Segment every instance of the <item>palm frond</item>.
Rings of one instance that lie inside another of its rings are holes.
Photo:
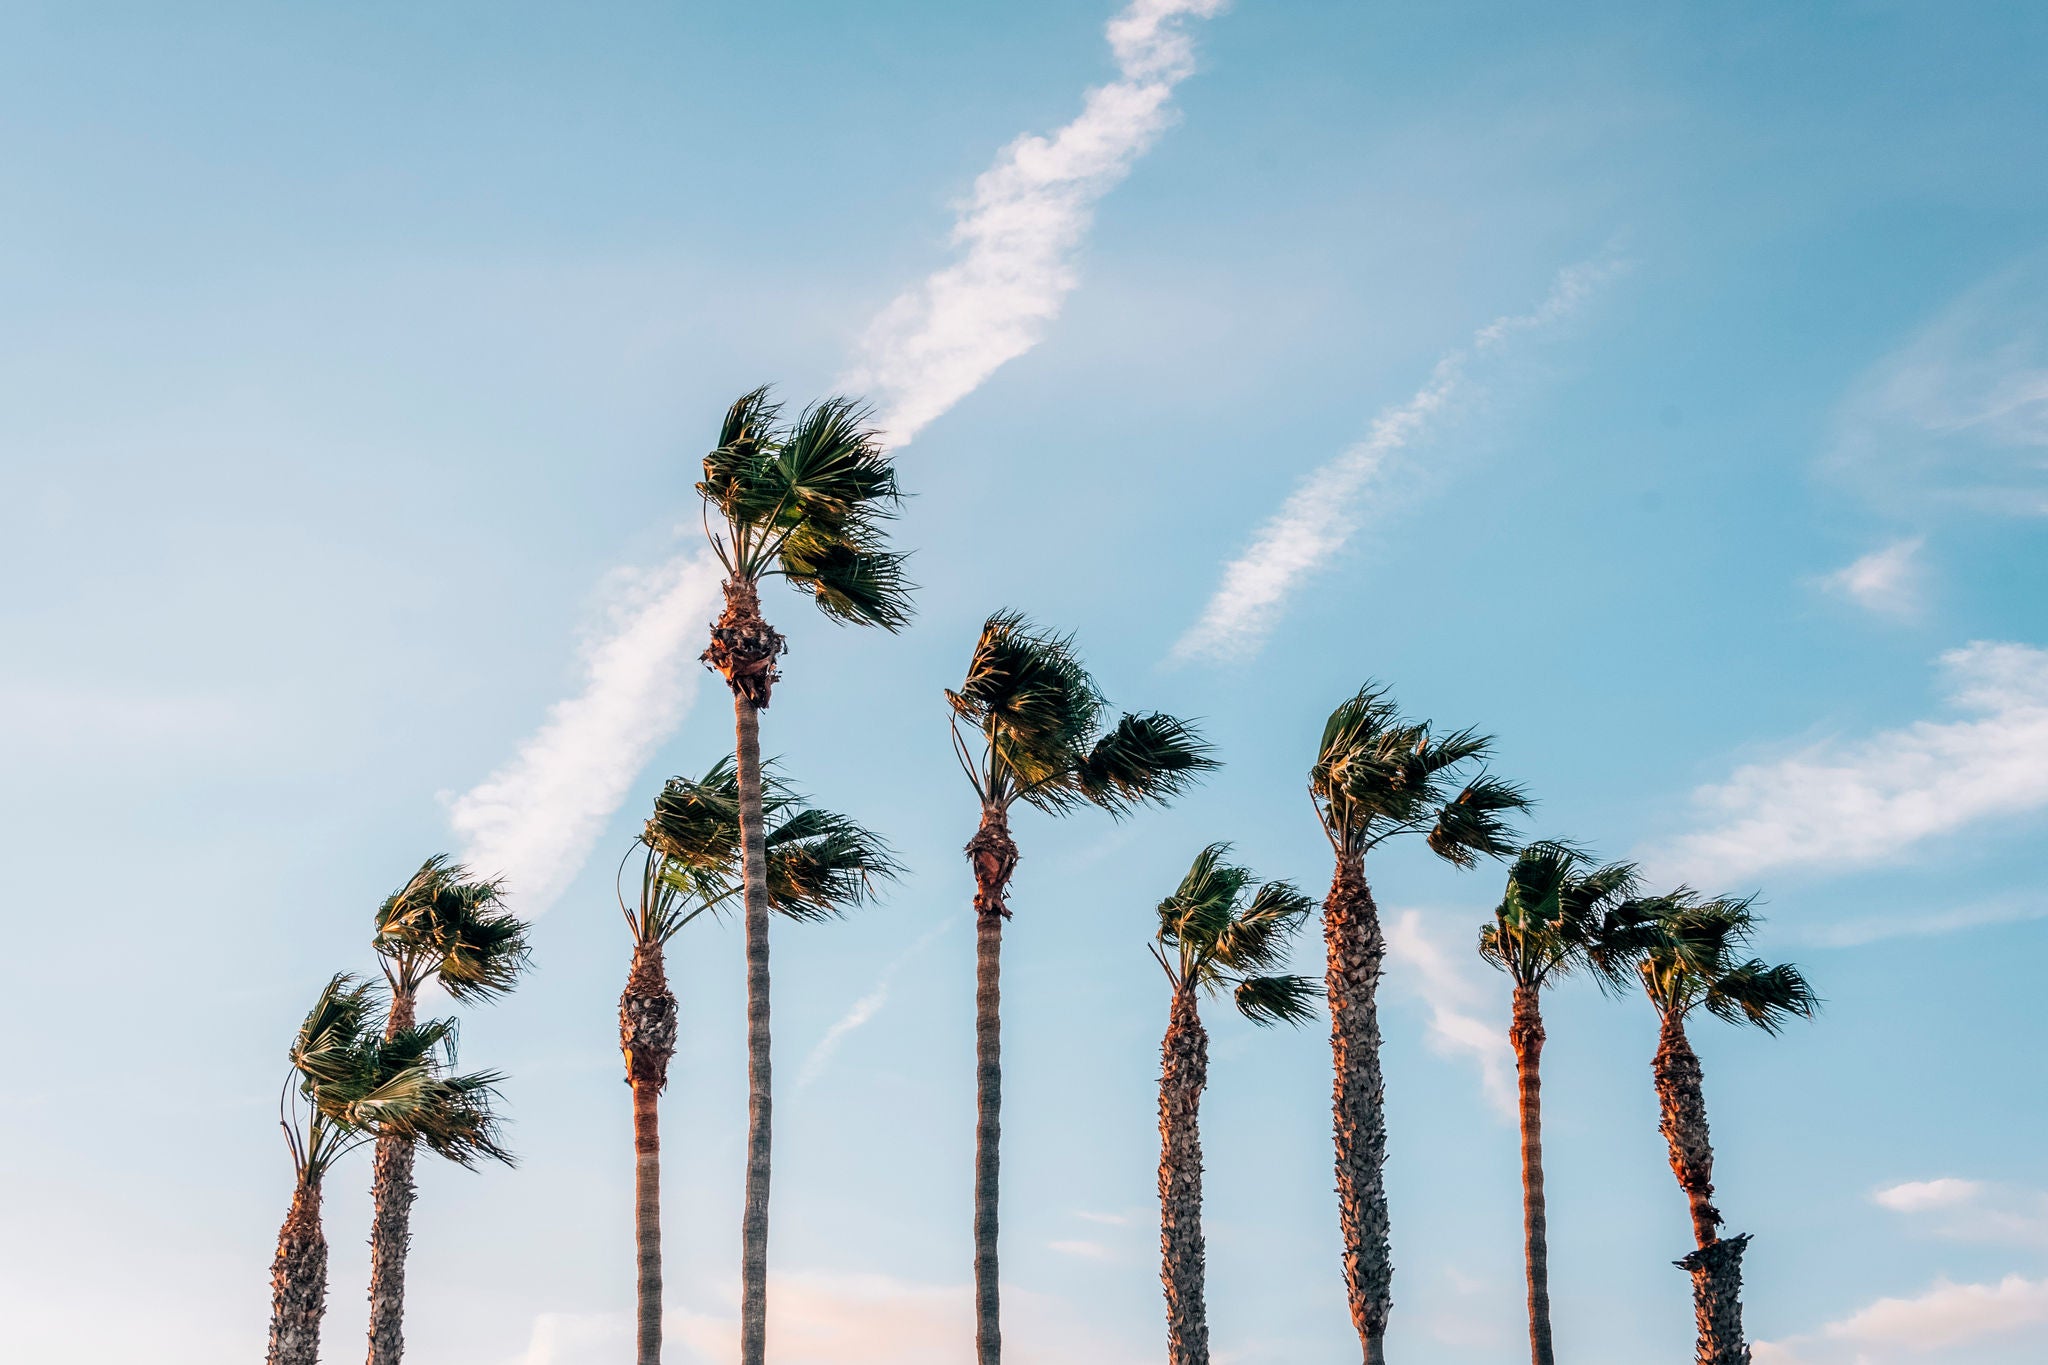
[[[904,571],[907,555],[869,547],[849,538],[798,532],[785,543],[781,560],[783,573],[794,584],[811,592],[819,608],[830,618],[843,624],[878,626],[893,633],[905,627],[912,614],[912,586]]]
[[[766,835],[769,900],[772,908],[794,919],[818,919],[845,913],[872,900],[881,882],[895,880],[903,870],[885,841],[847,816],[805,806],[793,812]]]
[[[1706,988],[1702,1000],[1708,1011],[1725,1022],[1750,1024],[1776,1035],[1792,1018],[1812,1018],[1821,1002],[1801,972],[1792,964],[1769,965],[1754,959],[1734,965],[1717,976]]]
[[[1515,851],[1515,832],[1507,817],[1528,811],[1534,804],[1523,788],[1483,773],[1467,785],[1456,797],[1443,806],[1427,838],[1429,848],[1446,861],[1465,869],[1476,865],[1481,857],[1503,857]]]
[[[1072,637],[1038,629],[1019,613],[1002,610],[990,616],[981,630],[962,687],[944,693],[957,721],[983,736],[983,783],[991,798],[1006,801],[1027,791],[1036,805],[1056,811],[1082,802],[1070,779],[1094,738],[1104,701],[1074,650]]]
[[[428,858],[401,888],[385,899],[377,911],[374,946],[406,989],[414,989],[430,974],[458,1001],[473,1002],[508,993],[531,962],[527,924],[508,910],[502,879],[478,879],[444,853]]]
[[[1240,1012],[1254,1023],[1268,1025],[1284,1022],[1300,1024],[1314,1020],[1320,991],[1319,983],[1311,977],[1297,975],[1276,975],[1244,978],[1237,983],[1233,999]]]
[[[1202,774],[1220,766],[1212,756],[1212,749],[1189,723],[1160,712],[1124,714],[1114,728],[1097,740],[1075,771],[1074,787],[1086,800],[1119,817],[1145,802],[1162,804],[1190,789]]]

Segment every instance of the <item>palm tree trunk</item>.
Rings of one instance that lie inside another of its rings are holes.
[[[1340,860],[1325,906],[1328,999],[1331,1016],[1334,1071],[1333,1101],[1337,1180],[1347,1293],[1366,1365],[1384,1365],[1384,1337],[1391,1307],[1390,1221],[1385,1188],[1386,1133],[1376,993],[1383,966],[1386,939],[1360,862]]]
[[[378,1137],[374,1157],[368,1365],[399,1365],[403,1354],[404,1280],[410,1241],[410,1213],[416,1194],[413,1176],[416,1150],[414,1142],[390,1133]],[[416,993],[398,986],[393,991],[385,1034],[387,1040],[415,1023]]]
[[[1194,987],[1185,984],[1174,992],[1168,1029],[1163,1043],[1160,1106],[1161,1160],[1160,1169],[1162,1281],[1167,1305],[1169,1365],[1208,1365],[1210,1359],[1205,1299],[1205,1245],[1202,1224],[1202,1155],[1199,1128],[1199,1105],[1207,1074],[1207,1034],[1200,1020]]]
[[[1001,1081],[1000,1012],[1000,956],[1003,922],[1008,916],[1005,892],[1019,855],[1007,827],[1007,811],[1001,806],[984,807],[981,826],[966,848],[976,881],[977,945],[976,1008],[977,1113],[973,1219],[977,1365],[999,1365],[1001,1354],[998,1235]]]
[[[762,808],[759,712],[767,709],[778,673],[775,664],[785,641],[760,615],[757,584],[737,576],[724,582],[725,609],[711,629],[711,643],[702,659],[724,675],[735,698],[736,762],[742,839],[748,998],[747,1006],[749,1113],[742,1234],[741,1365],[765,1365],[766,1279],[772,1139],[772,1091],[770,1035],[769,913],[766,881],[764,816]]]
[[[636,948],[628,982],[620,1001],[620,1036],[632,1097],[635,1168],[635,1234],[637,1286],[636,1365],[661,1365],[663,1294],[660,1213],[660,1147],[657,1100],[665,1084],[677,1034],[677,1006],[666,980],[661,945],[646,942]]]
[[[1653,1071],[1660,1104],[1660,1130],[1667,1139],[1671,1166],[1689,1204],[1697,1249],[1676,1264],[1693,1275],[1699,1365],[1747,1365],[1751,1355],[1744,1342],[1740,1303],[1741,1259],[1749,1237],[1720,1238],[1718,1228],[1724,1219],[1713,1203],[1712,1150],[1704,1101],[1701,1066],[1684,1030],[1684,1015],[1674,1010],[1664,1013]]]
[[[273,1306],[267,1358],[268,1365],[317,1365],[320,1324],[324,1313],[327,1273],[327,1246],[320,1223],[320,1185],[303,1180],[296,1186],[287,1217],[281,1229],[272,1268]]]
[[[1517,1064],[1525,1233],[1525,1257],[1532,1365],[1554,1365],[1547,1259],[1547,1223],[1542,1146],[1540,1061],[1546,1034],[1540,1016],[1539,987],[1517,984],[1509,1036]]]

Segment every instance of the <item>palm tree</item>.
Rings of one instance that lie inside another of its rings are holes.
[[[512,1162],[499,1142],[491,1102],[501,1077],[495,1073],[449,1074],[453,1064],[453,1022],[436,1020],[387,1033],[379,1021],[380,996],[375,984],[341,973],[327,983],[300,1028],[288,1056],[291,1068],[279,1114],[295,1167],[294,1193],[272,1266],[273,1307],[267,1360],[270,1365],[315,1365],[326,1290],[327,1249],[320,1218],[322,1181],[335,1162],[360,1146],[389,1134],[422,1144],[467,1167],[486,1157]]]
[[[1160,1106],[1161,1157],[1160,1172],[1162,1281],[1167,1305],[1169,1365],[1208,1365],[1199,1104],[1207,1077],[1207,1034],[1197,1009],[1200,996],[1231,988],[1239,1011],[1255,1023],[1304,1022],[1313,1017],[1314,981],[1300,975],[1264,974],[1285,961],[1288,947],[1313,907],[1313,900],[1285,881],[1268,882],[1248,896],[1253,873],[1223,862],[1230,846],[1218,842],[1201,850],[1175,892],[1158,906],[1159,924],[1154,952],[1172,987],[1169,1023],[1163,1043]]]
[[[391,996],[386,1026],[390,1037],[414,1024],[419,989],[431,978],[455,999],[464,1003],[493,999],[510,991],[529,962],[526,924],[505,909],[501,882],[473,880],[467,870],[444,854],[432,856],[377,909],[375,944]],[[414,1198],[414,1142],[393,1131],[378,1138],[374,1160],[368,1365],[399,1365],[403,1352],[404,1275],[410,1240],[410,1214]]]
[[[1595,958],[1611,974],[1633,968],[1660,1020],[1659,1045],[1652,1064],[1660,1108],[1660,1129],[1668,1144],[1670,1164],[1689,1205],[1697,1249],[1676,1263],[1693,1276],[1699,1365],[1746,1365],[1751,1355],[1744,1343],[1740,1301],[1741,1260],[1750,1236],[1721,1237],[1723,1218],[1713,1202],[1712,1153],[1699,1060],[1689,1041],[1684,1021],[1698,1008],[1726,1022],[1753,1025],[1775,1036],[1792,1017],[1810,1018],[1821,1002],[1793,964],[1770,965],[1744,956],[1761,921],[1753,912],[1753,898],[1706,898],[1683,886],[1671,894],[1629,902],[1611,915]]]
[[[1382,1365],[1391,1298],[1390,1227],[1384,1180],[1386,1141],[1376,993],[1385,955],[1385,938],[1363,868],[1366,854],[1389,838],[1425,833],[1430,850],[1457,867],[1473,867],[1480,856],[1504,856],[1514,848],[1505,817],[1530,806],[1522,790],[1481,772],[1456,789],[1455,776],[1490,755],[1493,740],[1468,729],[1438,736],[1427,722],[1403,718],[1383,687],[1369,682],[1330,715],[1309,780],[1310,794],[1335,855],[1335,873],[1324,907],[1328,1000],[1332,1023],[1336,1167],[1347,1292],[1367,1365]]]
[[[1010,808],[1019,800],[1056,816],[1091,804],[1119,817],[1145,802],[1166,803],[1216,764],[1190,725],[1161,713],[1127,713],[1105,730],[1108,705],[1073,649],[1071,638],[1036,630],[1017,613],[997,612],[984,623],[962,688],[947,692],[955,751],[981,803],[980,827],[965,848],[976,880],[977,948],[976,1034],[977,1106],[974,1237],[978,1365],[998,1365],[1001,1351],[997,1249],[1001,1086],[1000,1047],[1000,952],[1007,888],[1019,856],[1009,828]],[[978,738],[979,752],[962,734],[963,727]]]
[[[759,584],[777,574],[812,593],[818,606],[833,620],[897,630],[908,620],[910,586],[903,574],[904,556],[887,550],[884,526],[901,502],[894,471],[865,408],[851,398],[831,397],[809,406],[792,425],[781,425],[779,408],[761,387],[732,404],[697,489],[706,507],[710,543],[725,571],[725,610],[714,624],[704,662],[724,676],[734,697],[748,976],[749,1123],[742,1242],[741,1365],[764,1365],[772,1099],[770,1048],[768,913],[758,713],[768,707],[785,641],[760,615]],[[712,510],[722,523],[722,531],[709,531]]]
[[[1516,1061],[1519,1097],[1527,1291],[1533,1365],[1554,1365],[1548,1284],[1547,1229],[1541,1126],[1541,1054],[1545,1039],[1539,998],[1543,987],[1586,964],[1609,915],[1636,890],[1637,872],[1630,863],[1588,868],[1584,852],[1563,842],[1546,841],[1531,844],[1516,858],[1492,923],[1481,929],[1480,956],[1508,973],[1513,983],[1513,1009],[1509,1034]]]
[[[658,1094],[664,1089],[677,1038],[677,1005],[665,974],[664,948],[683,927],[708,910],[720,910],[744,890],[739,880],[742,846],[737,768],[731,759],[721,759],[702,779],[672,778],[664,787],[638,844],[644,851],[638,906],[621,905],[634,941],[632,965],[620,1003],[620,1042],[633,1092],[638,1365],[659,1365],[662,1336]],[[820,919],[859,905],[871,896],[878,881],[895,877],[899,870],[883,841],[845,817],[810,807],[775,777],[772,764],[764,765],[763,808],[770,825],[763,844],[770,908],[793,919]]]

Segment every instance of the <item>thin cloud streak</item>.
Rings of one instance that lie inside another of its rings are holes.
[[[505,765],[450,804],[450,825],[465,842],[461,861],[485,875],[503,875],[521,913],[530,917],[547,910],[579,871],[653,750],[674,734],[689,710],[697,690],[693,646],[706,633],[719,596],[720,568],[707,551],[673,559],[649,573],[621,572],[604,628],[586,648],[583,689],[551,707],[544,722]]]
[[[1186,24],[1219,13],[1225,0],[1134,0],[1106,27],[1119,79],[1088,92],[1082,114],[1050,136],[1025,135],[1009,145],[978,179],[951,233],[962,257],[890,303],[865,332],[859,359],[839,386],[875,396],[890,443],[903,446],[1005,364],[1036,346],[1079,281],[1073,258],[1093,221],[1094,208],[1174,119],[1172,92],[1195,70],[1194,45]]]
[[[1919,557],[1926,537],[1917,535],[1888,544],[1821,578],[1820,585],[1825,591],[1844,598],[1873,613],[1902,619],[1916,617],[1924,606],[1924,570]]]
[[[1472,362],[1497,350],[1512,337],[1551,326],[1575,310],[1595,288],[1623,268],[1622,263],[1606,257],[1568,267],[1558,274],[1548,295],[1532,313],[1499,317],[1476,331],[1470,342],[1440,358],[1420,391],[1376,416],[1367,437],[1309,475],[1272,519],[1259,530],[1248,549],[1225,567],[1221,583],[1194,625],[1177,641],[1170,656],[1174,661],[1247,659],[1261,650],[1289,596],[1345,547],[1362,524],[1361,499],[1384,488],[1402,463],[1400,457],[1424,438],[1470,389]]]
[[[856,1001],[841,1018],[832,1024],[807,1056],[799,1072],[797,1087],[801,1090],[811,1085],[827,1071],[844,1041],[848,1036],[871,1021],[888,1002],[896,975],[932,943],[952,927],[954,920],[948,919],[930,929],[886,967],[871,990]]]

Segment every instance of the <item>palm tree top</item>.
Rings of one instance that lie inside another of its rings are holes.
[[[1611,954],[1595,959],[1593,952],[1612,915],[1638,891],[1640,877],[1636,865],[1626,862],[1594,867],[1586,850],[1562,840],[1533,842],[1522,850],[1510,868],[1504,893],[1493,920],[1480,931],[1480,956],[1509,973],[1518,986],[1539,988],[1549,979],[1588,964],[1604,970],[1613,961]]]
[[[1252,889],[1253,872],[1226,862],[1231,845],[1213,842],[1198,854],[1175,892],[1159,903],[1156,956],[1176,990],[1193,989],[1212,995],[1231,988],[1238,1010],[1256,1023],[1303,1022],[1313,1017],[1317,983],[1306,977],[1272,971],[1285,963],[1291,941],[1314,909],[1314,900],[1286,881],[1271,881]]]
[[[1670,893],[1626,902],[1611,915],[1602,950],[1609,971],[1632,966],[1652,1003],[1667,1019],[1681,1019],[1699,1007],[1725,1022],[1753,1025],[1775,1035],[1793,1018],[1811,1018],[1822,1002],[1798,968],[1791,964],[1769,965],[1747,953],[1762,920],[1754,911],[1755,897],[1707,897],[1683,885]]]
[[[907,556],[888,550],[885,527],[903,501],[891,459],[866,406],[850,397],[832,396],[807,406],[793,422],[782,421],[782,409],[765,385],[739,397],[727,412],[716,447],[703,458],[703,478],[697,485],[708,519],[714,512],[724,527],[706,533],[730,580],[752,585],[775,574],[812,593],[820,609],[837,621],[899,630],[910,618],[912,589],[903,571]]]
[[[1189,789],[1201,774],[1218,766],[1210,747],[1187,721],[1157,712],[1127,713],[1105,725],[1110,708],[1074,649],[1073,637],[1038,629],[1019,613],[1005,610],[991,615],[984,624],[961,689],[944,692],[954,717],[953,736],[957,756],[985,806],[1006,808],[1019,799],[1055,814],[1090,803],[1120,817],[1146,802],[1163,803]],[[961,733],[963,727],[980,735],[982,751],[978,759]]]
[[[701,778],[673,777],[664,785],[639,841],[649,851],[639,909],[622,906],[638,941],[665,942],[703,911],[723,909],[742,893],[738,781],[732,757],[720,757]],[[897,878],[902,870],[887,842],[849,817],[812,806],[779,776],[775,759],[763,764],[762,794],[770,908],[797,920],[816,920],[841,914],[872,901],[882,882]]]
[[[302,1182],[316,1183],[339,1157],[382,1134],[394,1134],[420,1143],[466,1167],[488,1157],[511,1164],[514,1158],[502,1144],[492,1102],[504,1077],[494,1072],[454,1074],[454,1022],[442,1019],[384,1034],[383,994],[374,982],[343,972],[329,980],[301,1025],[288,1055],[291,1070],[281,1122]]]
[[[1456,778],[1491,755],[1493,739],[1468,728],[1439,736],[1429,722],[1404,718],[1383,684],[1370,681],[1329,715],[1309,781],[1310,792],[1329,838],[1342,860],[1358,859],[1382,841],[1400,834],[1426,833],[1430,849],[1460,868],[1474,866],[1480,857],[1507,856],[1515,847],[1507,816],[1529,810],[1533,802],[1520,787],[1480,771],[1457,787]]]
[[[503,879],[478,879],[444,853],[428,858],[404,885],[385,899],[376,912],[375,950],[387,961],[387,973],[395,989],[414,991],[431,975],[457,1000],[467,1002],[492,998],[510,991],[531,960],[527,924],[507,909]]]

